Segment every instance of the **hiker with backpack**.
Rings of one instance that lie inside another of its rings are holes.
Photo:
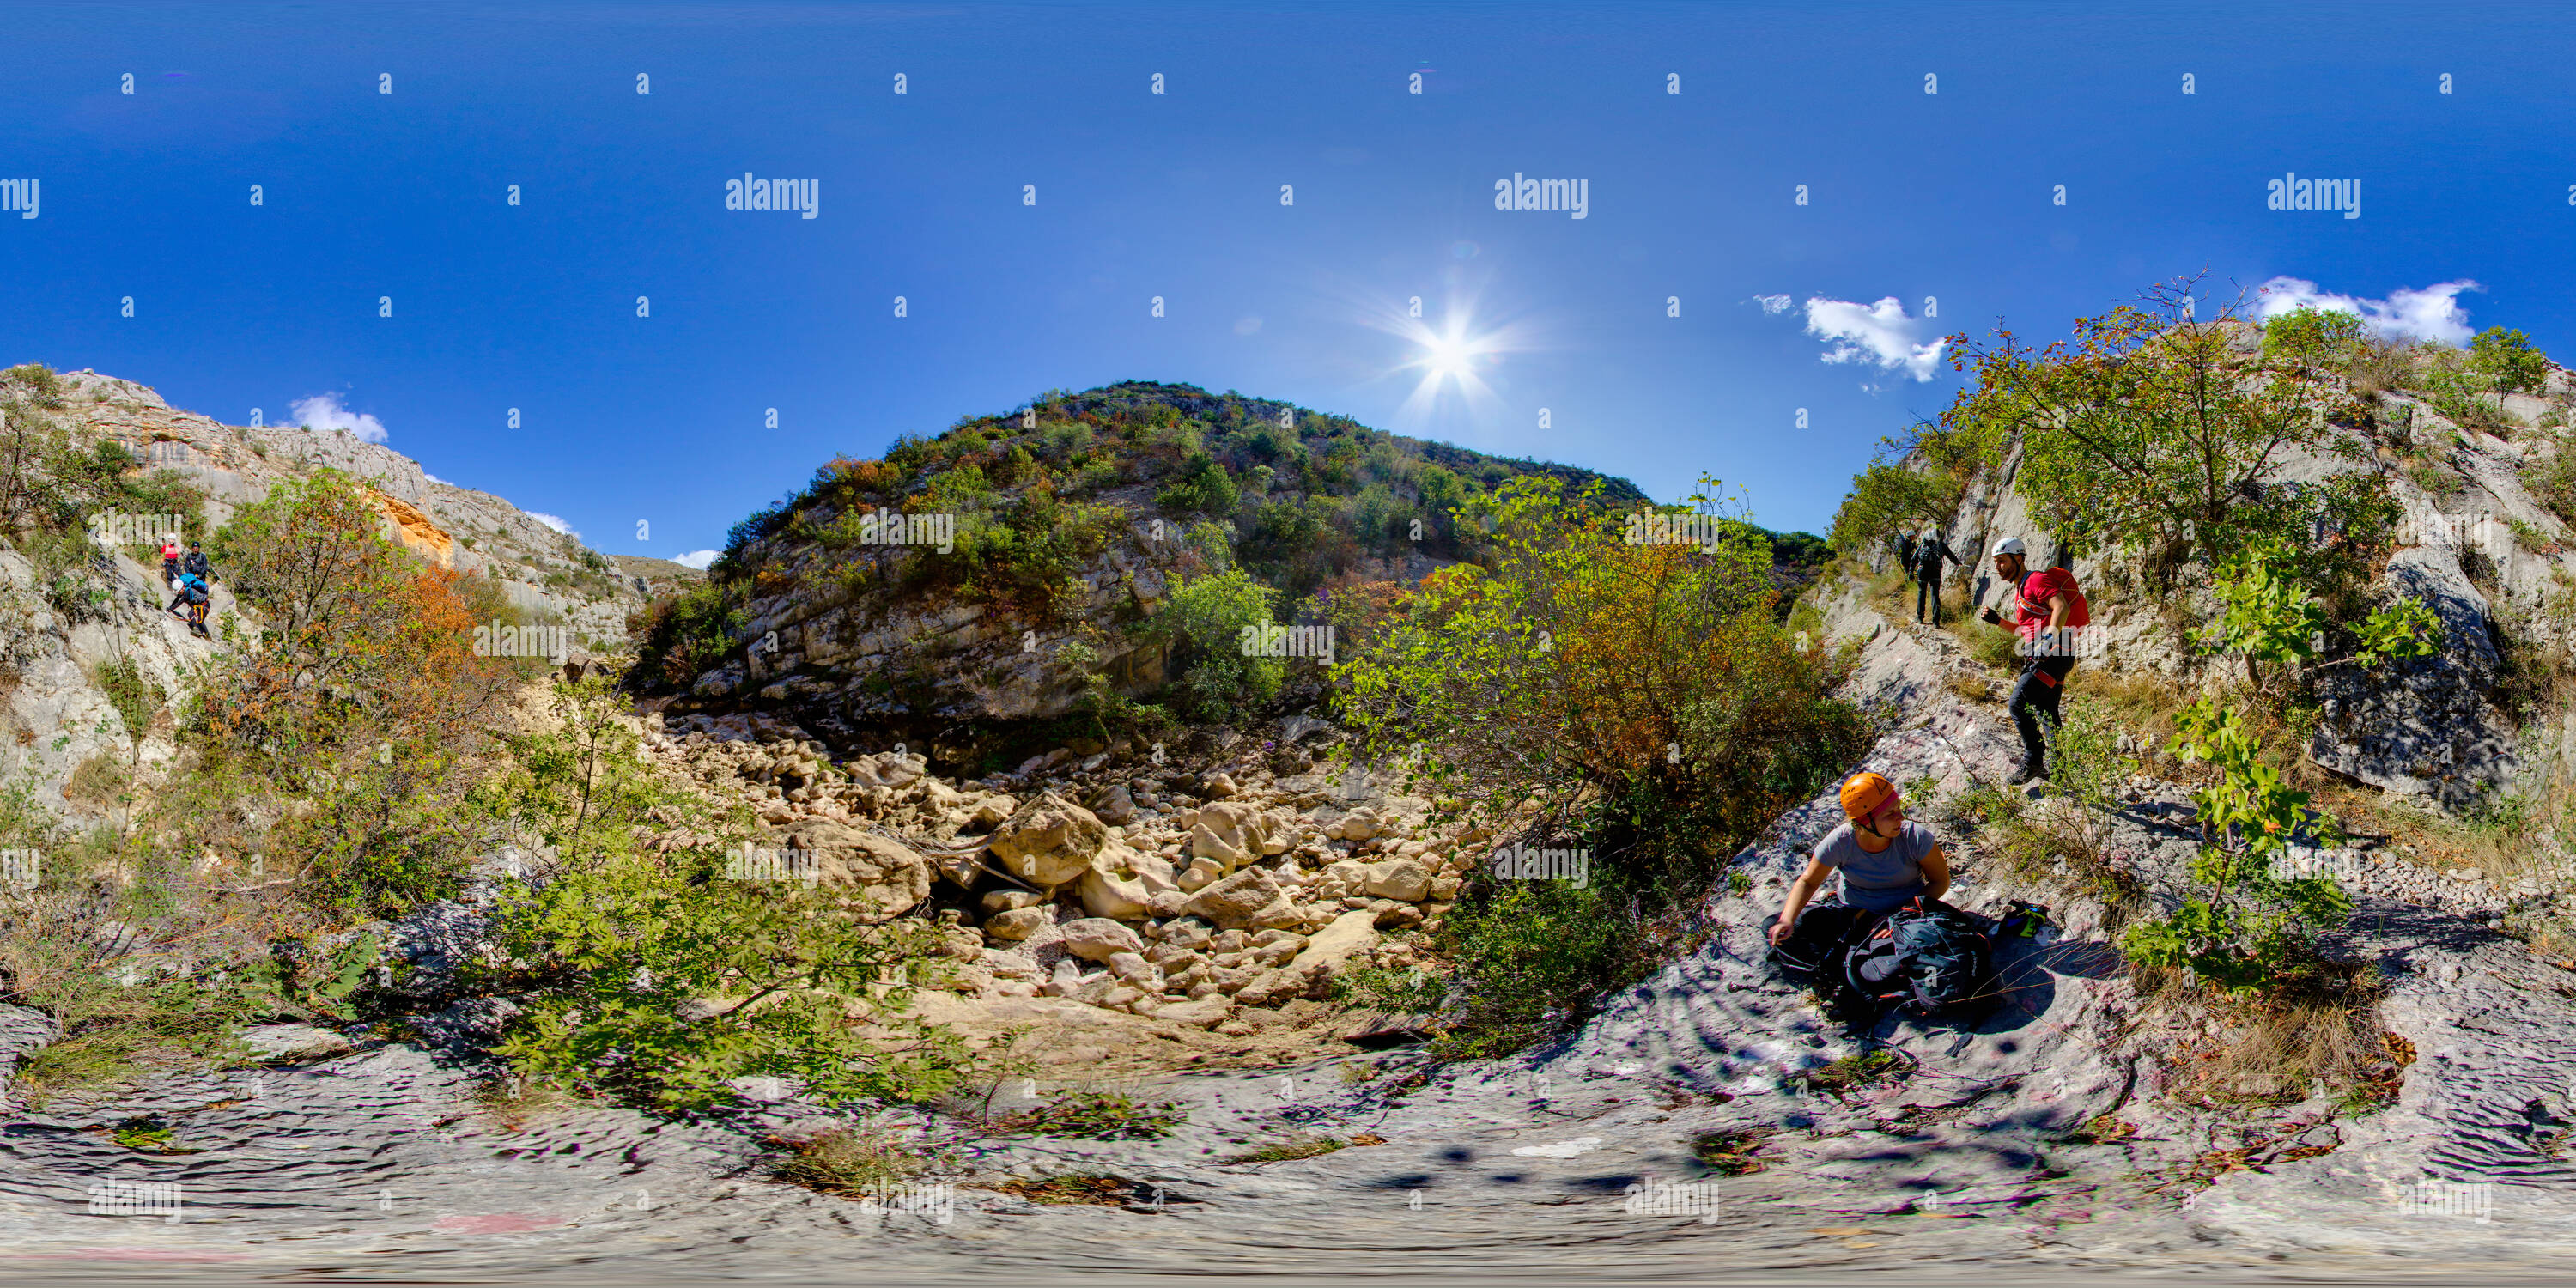
[[[1990,607],[1981,610],[1981,619],[1994,626],[2010,623],[2021,637],[2022,667],[2007,706],[2024,746],[2024,762],[2009,782],[2013,786],[2048,777],[2041,719],[2052,732],[2061,722],[2059,709],[2065,682],[2075,663],[2076,629],[2089,627],[2089,608],[2071,570],[2053,567],[2032,573],[2026,566],[2026,547],[2019,538],[2006,538],[1993,547],[1996,573],[2016,587],[2013,616],[2005,618]]]
[[[1921,539],[1913,544],[1914,558],[1907,570],[1917,581],[1917,620],[1939,627],[1941,610],[1941,582],[1946,564],[1959,564],[1961,559],[1936,532],[1927,531]]]
[[[205,623],[210,604],[210,590],[204,578],[194,574],[183,574],[180,596],[189,606],[186,616],[191,632],[201,637],[211,638]]]

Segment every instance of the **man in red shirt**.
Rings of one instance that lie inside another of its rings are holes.
[[[2005,618],[1989,607],[1981,610],[1980,617],[1989,624],[2011,623],[2022,638],[2023,667],[2007,704],[2025,748],[2024,764],[2009,781],[2015,785],[2048,777],[2041,717],[2052,731],[2060,722],[2059,708],[2065,681],[2075,662],[2077,631],[2089,626],[2089,610],[2070,570],[2054,567],[2034,572],[2025,565],[2026,548],[2019,538],[2005,538],[1993,548],[1996,573],[2016,588],[2013,617]]]

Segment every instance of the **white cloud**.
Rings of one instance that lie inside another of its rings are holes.
[[[2420,289],[2398,288],[2382,301],[2324,292],[2315,282],[2278,275],[2259,288],[2255,315],[2265,321],[2305,306],[2360,316],[2372,331],[2386,337],[2412,337],[2458,347],[2468,345],[2474,333],[2456,297],[2462,291],[2483,291],[2483,287],[2473,280],[2459,279]]]
[[[1777,315],[1790,307],[1792,300],[1787,293],[1759,295],[1752,298],[1762,306],[1765,315]]]
[[[528,512],[529,517],[559,534],[569,536],[579,540],[581,535],[564,520],[549,514]]]
[[[670,561],[685,567],[698,570],[705,570],[718,557],[720,552],[711,549],[690,552],[673,557]]]
[[[308,430],[321,431],[346,430],[362,441],[381,444],[387,441],[387,430],[373,414],[352,414],[342,403],[338,394],[325,392],[290,403],[290,413],[294,423]]]
[[[446,486],[454,486],[452,483],[424,470],[423,477],[430,482]]]
[[[1909,318],[1897,297],[1884,297],[1871,306],[1813,296],[1806,301],[1806,333],[1831,342],[1822,360],[1828,363],[1870,365],[1889,371],[1899,371],[1919,382],[1929,382],[1937,368],[1947,341],[1938,337],[1919,343],[1917,337],[1932,330],[1926,319]]]

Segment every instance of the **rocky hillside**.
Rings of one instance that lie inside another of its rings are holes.
[[[562,535],[499,497],[431,480],[413,460],[341,433],[315,433],[296,428],[230,426],[171,407],[148,387],[85,370],[54,375],[50,398],[21,380],[11,382],[25,415],[61,426],[81,449],[118,444],[136,461],[136,477],[165,471],[202,495],[209,530],[283,480],[329,466],[367,481],[389,534],[435,565],[491,580],[523,614],[570,625],[576,638],[599,650],[623,645],[628,617],[652,594],[671,594],[702,581],[701,574],[665,561],[603,556]],[[170,597],[157,566],[126,547],[86,552],[76,598],[61,593],[33,549],[0,549],[0,764],[28,775],[42,797],[80,814],[112,806],[108,799],[89,799],[72,781],[75,768],[105,750],[150,765],[172,754],[166,710],[145,729],[128,730],[101,678],[106,667],[130,666],[140,683],[168,697],[186,692],[185,672],[220,644],[243,612],[217,566],[210,613],[216,639],[199,640],[163,609]]]
[[[646,671],[674,717],[764,714],[798,723],[840,753],[883,750],[899,740],[971,775],[1069,736],[1059,722],[1099,690],[1154,702],[1186,664],[1160,611],[1173,580],[1238,567],[1280,594],[1280,620],[1320,621],[1336,597],[1365,599],[1477,553],[1482,533],[1451,518],[1517,476],[1546,475],[1622,511],[1651,504],[1631,483],[1563,465],[1504,459],[1390,434],[1281,402],[1133,381],[1077,394],[1051,393],[1013,414],[967,418],[937,437],[901,440],[880,459],[831,461],[807,489],[739,525],[707,591],[669,608],[645,643]],[[1815,537],[1774,537],[1785,583],[1825,558]]]
[[[2576,624],[2576,533],[2563,481],[2576,458],[2565,438],[2576,404],[2576,372],[2552,365],[2535,393],[2504,395],[2480,414],[2453,419],[2461,404],[2416,387],[2348,388],[2354,411],[2318,450],[2291,450],[2258,485],[2271,489],[2313,488],[2344,475],[2378,473],[2404,511],[2394,549],[2372,590],[2380,598],[2415,597],[2433,608],[2443,625],[2441,650],[2428,658],[2395,660],[2386,674],[2366,676],[2354,669],[2320,671],[2321,717],[2307,749],[2316,764],[2358,783],[2454,811],[2545,792],[2576,766],[2576,705],[2554,697],[2553,676],[2569,667]],[[2087,589],[2103,649],[2084,666],[2185,688],[2237,660],[2214,658],[2194,643],[2219,618],[2219,602],[2205,588],[2148,593],[2136,557],[2117,553],[2066,556],[2031,517],[2031,501],[2016,487],[2020,458],[2015,453],[2000,471],[1976,479],[1946,528],[1950,545],[1971,563],[1959,572],[1973,603],[1999,603],[2004,595],[1983,552],[2008,535],[2030,543],[2032,567],[2067,562]],[[1893,556],[1872,551],[1872,564],[1886,569]]]
[[[81,438],[122,444],[149,470],[170,469],[205,495],[209,526],[219,526],[238,505],[261,498],[276,481],[323,467],[336,468],[366,481],[375,492],[390,534],[437,566],[497,581],[513,605],[563,621],[597,648],[623,642],[627,618],[650,594],[678,588],[698,579],[692,571],[664,561],[605,556],[498,497],[430,478],[411,458],[340,431],[314,432],[294,427],[227,426],[198,413],[174,409],[149,387],[85,370],[60,374],[61,406],[44,409]]]

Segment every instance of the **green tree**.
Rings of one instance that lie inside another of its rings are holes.
[[[1525,475],[1473,504],[1492,564],[1445,566],[1416,586],[1382,627],[1347,645],[1337,710],[1357,736],[1355,756],[1403,770],[1409,788],[1506,835],[1572,839],[1592,855],[1589,885],[1472,881],[1433,943],[1451,967],[1456,1051],[1489,1053],[1516,1045],[1580,1014],[1597,991],[1633,981],[1658,958],[1657,917],[1702,895],[1728,855],[1790,804],[1807,798],[1866,742],[1865,721],[1830,696],[1835,675],[1820,653],[1800,650],[1774,621],[1770,544],[1759,529],[1724,510],[1714,480],[1661,518],[1699,541],[1662,543],[1653,529],[1552,478]]]
[[[2340,311],[2302,307],[2263,323],[2263,357],[2268,364],[2290,368],[2322,368],[2346,362],[2365,336],[2359,317]]]
[[[2534,346],[2523,332],[2496,326],[2479,333],[2472,341],[2469,360],[2471,369],[2486,380],[2493,392],[2499,395],[2530,392],[2540,387],[2551,366],[2548,357]]]
[[[2150,288],[2138,301],[2077,322],[2073,339],[2034,350],[2003,330],[1987,345],[1957,335],[1957,367],[1975,370],[1975,381],[1942,415],[1942,425],[1955,433],[2017,442],[2022,454],[2016,481],[2044,531],[2077,548],[2121,547],[2155,552],[2164,568],[2194,557],[2213,565],[2237,550],[2260,524],[2265,481],[2289,451],[2328,443],[2327,415],[2343,401],[2324,381],[2304,371],[2268,371],[2237,347],[2241,300],[2202,309],[2187,280]]]

